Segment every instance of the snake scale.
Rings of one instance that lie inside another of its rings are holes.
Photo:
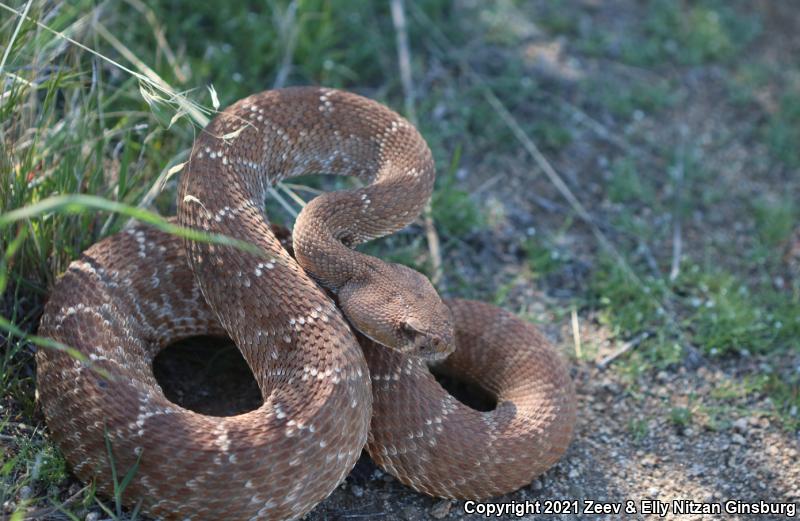
[[[570,441],[575,420],[575,394],[564,362],[533,326],[496,307],[464,300],[442,301],[425,277],[401,265],[385,263],[352,247],[403,228],[418,215],[433,190],[434,170],[431,152],[417,130],[399,115],[375,101],[334,89],[299,87],[263,92],[238,101],[215,118],[197,137],[180,183],[177,220],[181,225],[246,241],[259,247],[261,253],[177,237],[138,225],[93,245],[71,264],[52,290],[39,333],[80,350],[83,359],[45,348],[36,355],[40,399],[51,434],[80,480],[94,481],[102,494],[113,495],[112,464],[118,480],[132,467],[136,471],[124,494],[125,504],[138,505],[150,516],[167,519],[294,519],[309,511],[345,478],[365,445],[376,464],[419,492],[446,498],[486,498],[521,488],[559,459]],[[199,414],[167,400],[153,375],[152,362],[159,350],[180,339],[202,334],[231,336],[251,369],[263,396],[263,405],[241,415],[219,417]],[[363,187],[321,194],[303,209],[294,226],[291,257],[273,233],[263,209],[267,188],[282,179],[312,173],[356,176]],[[481,386],[497,399],[494,410],[481,412],[462,404],[442,388],[428,367],[435,362],[443,372]]]

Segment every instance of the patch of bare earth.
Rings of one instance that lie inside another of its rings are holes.
[[[769,417],[770,403],[764,396],[712,397],[714,389],[736,387],[740,377],[763,370],[758,359],[736,360],[701,365],[695,369],[681,368],[640,377],[637,385],[611,368],[599,369],[598,365],[618,348],[603,330],[583,323],[583,336],[598,340],[596,358],[574,364],[580,415],[574,441],[565,456],[557,465],[526,488],[491,501],[504,503],[561,500],[587,500],[622,504],[630,500],[640,509],[642,499],[657,499],[671,504],[674,499],[723,504],[728,500],[787,502],[800,503],[800,436],[789,434]],[[363,460],[343,485],[309,515],[309,520],[358,519],[414,520],[478,518],[465,514],[463,501],[442,501],[417,494]],[[595,515],[564,515],[532,515],[524,519],[589,519],[614,518]],[[729,422],[717,425],[714,413],[723,409]],[[675,411],[687,410],[692,417],[685,424]],[[570,340],[559,345],[572,351],[571,331],[564,329]],[[784,361],[800,369],[800,355]],[[712,519],[708,515],[681,516],[681,519]],[[783,516],[760,515],[752,519],[787,519]],[[752,517],[726,515],[726,519],[748,519]],[[508,514],[498,519],[516,519]]]

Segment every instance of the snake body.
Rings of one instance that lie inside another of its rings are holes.
[[[78,350],[80,354],[41,349],[36,357],[40,399],[52,435],[80,480],[95,481],[101,494],[112,495],[129,468],[134,473],[122,496],[128,505],[138,504],[151,516],[169,519],[294,519],[324,499],[352,468],[365,444],[376,463],[419,491],[440,497],[483,498],[515,490],[552,465],[566,451],[576,417],[572,385],[562,360],[532,326],[497,308],[470,301],[441,301],[427,279],[412,270],[361,254],[351,247],[405,227],[420,212],[433,189],[433,161],[425,141],[408,122],[384,106],[357,95],[330,89],[292,87],[246,97],[219,114],[197,138],[180,183],[178,221],[184,226],[248,241],[259,249],[252,252],[202,241],[182,240],[140,225],[97,243],[72,263],[53,289],[39,332]],[[187,410],[167,400],[152,373],[152,360],[162,348],[180,339],[200,334],[231,336],[256,377],[264,402],[258,409],[237,416],[213,417]],[[294,224],[292,257],[281,245],[262,212],[267,187],[281,179],[310,173],[326,173],[359,177],[364,187],[320,195],[306,206]],[[445,358],[441,369],[481,385],[498,400],[493,411],[474,411],[445,392],[429,371],[428,362]]]

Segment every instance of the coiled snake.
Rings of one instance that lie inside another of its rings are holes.
[[[112,462],[120,480],[126,469],[136,468],[123,498],[152,516],[171,519],[278,519],[299,517],[331,493],[352,468],[365,444],[377,464],[420,492],[447,498],[484,498],[516,490],[552,465],[567,449],[575,419],[573,388],[564,364],[536,329],[509,313],[481,303],[457,300],[443,303],[425,277],[405,267],[382,262],[351,247],[402,228],[417,216],[433,190],[434,170],[431,154],[422,137],[406,120],[376,102],[346,92],[319,88],[288,88],[245,97],[217,116],[196,140],[180,184],[178,222],[184,226],[239,238],[264,250],[262,255],[216,244],[179,239],[146,227],[135,227],[95,244],[71,265],[53,290],[39,332],[81,351],[84,362],[61,351],[42,349],[37,356],[40,400],[52,435],[81,481],[95,480],[100,492],[113,495]],[[241,351],[260,387],[264,403],[256,410],[227,418],[202,415],[168,401],[153,376],[152,361],[160,349],[180,339],[201,334],[229,335]],[[298,216],[293,233],[294,261],[272,233],[263,209],[267,186],[282,179],[311,172],[356,176],[365,182],[362,188],[324,194],[311,201]],[[498,400],[495,409],[486,413],[471,409],[447,393],[432,376],[427,363],[448,356],[440,369],[481,385]],[[361,334],[361,347],[351,327]]]

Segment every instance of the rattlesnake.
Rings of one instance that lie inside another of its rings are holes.
[[[293,88],[269,91],[240,100],[215,118],[197,139],[181,180],[178,219],[182,225],[247,241],[264,251],[258,254],[207,242],[181,239],[138,225],[94,245],[72,263],[51,294],[39,332],[81,351],[83,360],[62,351],[43,349],[37,355],[40,400],[52,435],[81,481],[95,480],[100,493],[113,495],[112,463],[118,483],[130,468],[135,472],[122,497],[155,518],[184,519],[298,518],[327,496],[353,466],[365,444],[377,464],[420,492],[447,498],[484,498],[515,490],[552,465],[567,449],[576,416],[573,390],[565,364],[533,326],[498,308],[470,301],[441,301],[427,278],[403,266],[384,263],[351,247],[402,228],[418,215],[433,189],[434,163],[425,141],[406,120],[374,101],[342,91],[317,88]],[[201,334],[230,335],[253,371],[264,400],[260,408],[237,416],[213,417],[187,410],[167,400],[152,373],[152,360],[163,347],[179,339]],[[262,208],[267,187],[283,178],[317,172],[355,176],[366,182],[361,188],[323,194],[307,204],[296,221],[293,236],[294,260],[273,235]],[[479,384],[498,399],[494,410],[481,413],[462,404],[438,385],[427,365],[450,354],[439,370]]]

